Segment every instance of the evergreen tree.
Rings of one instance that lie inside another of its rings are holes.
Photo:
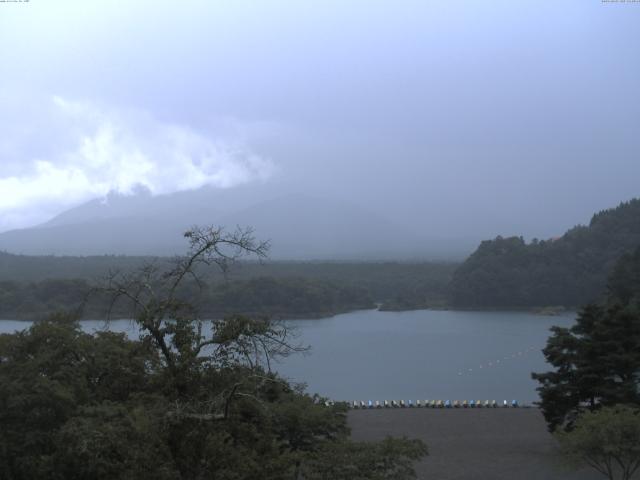
[[[640,278],[640,248],[632,255],[622,256],[610,280],[608,301],[602,305],[589,305],[583,308],[579,314],[575,325],[570,328],[553,327],[551,336],[543,352],[548,362],[555,367],[555,371],[531,374],[540,383],[541,407],[551,430],[561,427],[571,428],[577,416],[585,410],[596,410],[602,406],[620,404],[640,404],[640,311],[636,300],[640,295],[639,283],[633,283],[633,279]]]

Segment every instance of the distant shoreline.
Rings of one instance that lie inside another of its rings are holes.
[[[273,314],[269,315],[257,312],[244,312],[236,314],[254,317],[265,317],[275,320],[289,321],[292,320],[309,321],[332,318],[340,315],[358,312],[386,312],[395,313],[425,311],[478,312],[484,312],[489,313],[493,312],[500,313],[510,312],[517,313],[529,313],[533,315],[544,316],[559,316],[576,314],[578,308],[573,308],[565,307],[561,310],[548,313],[543,311],[545,307],[533,308],[535,307],[528,307],[458,308],[437,307],[427,308],[385,309],[380,307],[376,308],[371,308],[298,314]],[[39,314],[36,318],[0,318],[0,322],[10,321],[19,322],[36,322],[45,320],[47,317]],[[87,321],[110,321],[131,320],[129,317],[114,317],[110,319],[93,316],[90,318],[83,318],[79,320],[80,322]],[[234,314],[228,313],[227,314],[209,315],[205,315],[205,321],[222,318]]]
[[[384,308],[384,304],[377,310],[385,312],[393,312],[416,311],[422,310],[443,311],[479,312],[517,312],[530,313],[543,316],[557,316],[565,314],[571,314],[576,313],[579,309],[578,307],[564,306],[549,306],[527,307],[502,307],[498,306],[488,307],[462,307],[442,306],[411,308]]]

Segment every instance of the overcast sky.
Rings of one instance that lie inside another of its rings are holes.
[[[440,236],[488,236],[516,234],[549,237],[588,220],[592,212],[640,195],[640,3],[614,3],[597,0],[373,1],[168,1],[32,0],[27,3],[0,3],[0,230],[34,225],[65,209],[113,190],[131,195],[141,183],[156,195],[209,185],[224,189],[251,182],[272,184],[277,191],[305,191],[345,199]]]

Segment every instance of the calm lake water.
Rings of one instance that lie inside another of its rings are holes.
[[[530,379],[530,372],[548,369],[541,351],[546,342],[551,325],[568,326],[574,322],[575,312],[549,317],[520,312],[417,311],[403,312],[381,312],[368,310],[349,313],[323,319],[289,321],[296,328],[300,342],[312,346],[309,354],[289,357],[275,366],[280,373],[293,381],[306,382],[309,390],[337,400],[462,399],[515,399],[528,403],[537,400],[536,383]],[[111,330],[126,331],[132,338],[137,336],[134,326],[127,320],[111,322]],[[15,331],[28,327],[26,322],[0,321],[0,333]],[[105,328],[103,321],[86,321],[81,323],[88,332]]]

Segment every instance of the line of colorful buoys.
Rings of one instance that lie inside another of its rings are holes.
[[[504,399],[500,404],[495,400],[487,400],[483,401],[479,400],[454,400],[453,402],[449,400],[418,400],[414,401],[394,400],[374,401],[368,400],[367,402],[363,401],[354,401],[348,403],[349,407],[353,409],[401,408],[500,408],[518,408],[520,405],[517,400],[508,401]],[[326,402],[327,407],[334,402]]]

